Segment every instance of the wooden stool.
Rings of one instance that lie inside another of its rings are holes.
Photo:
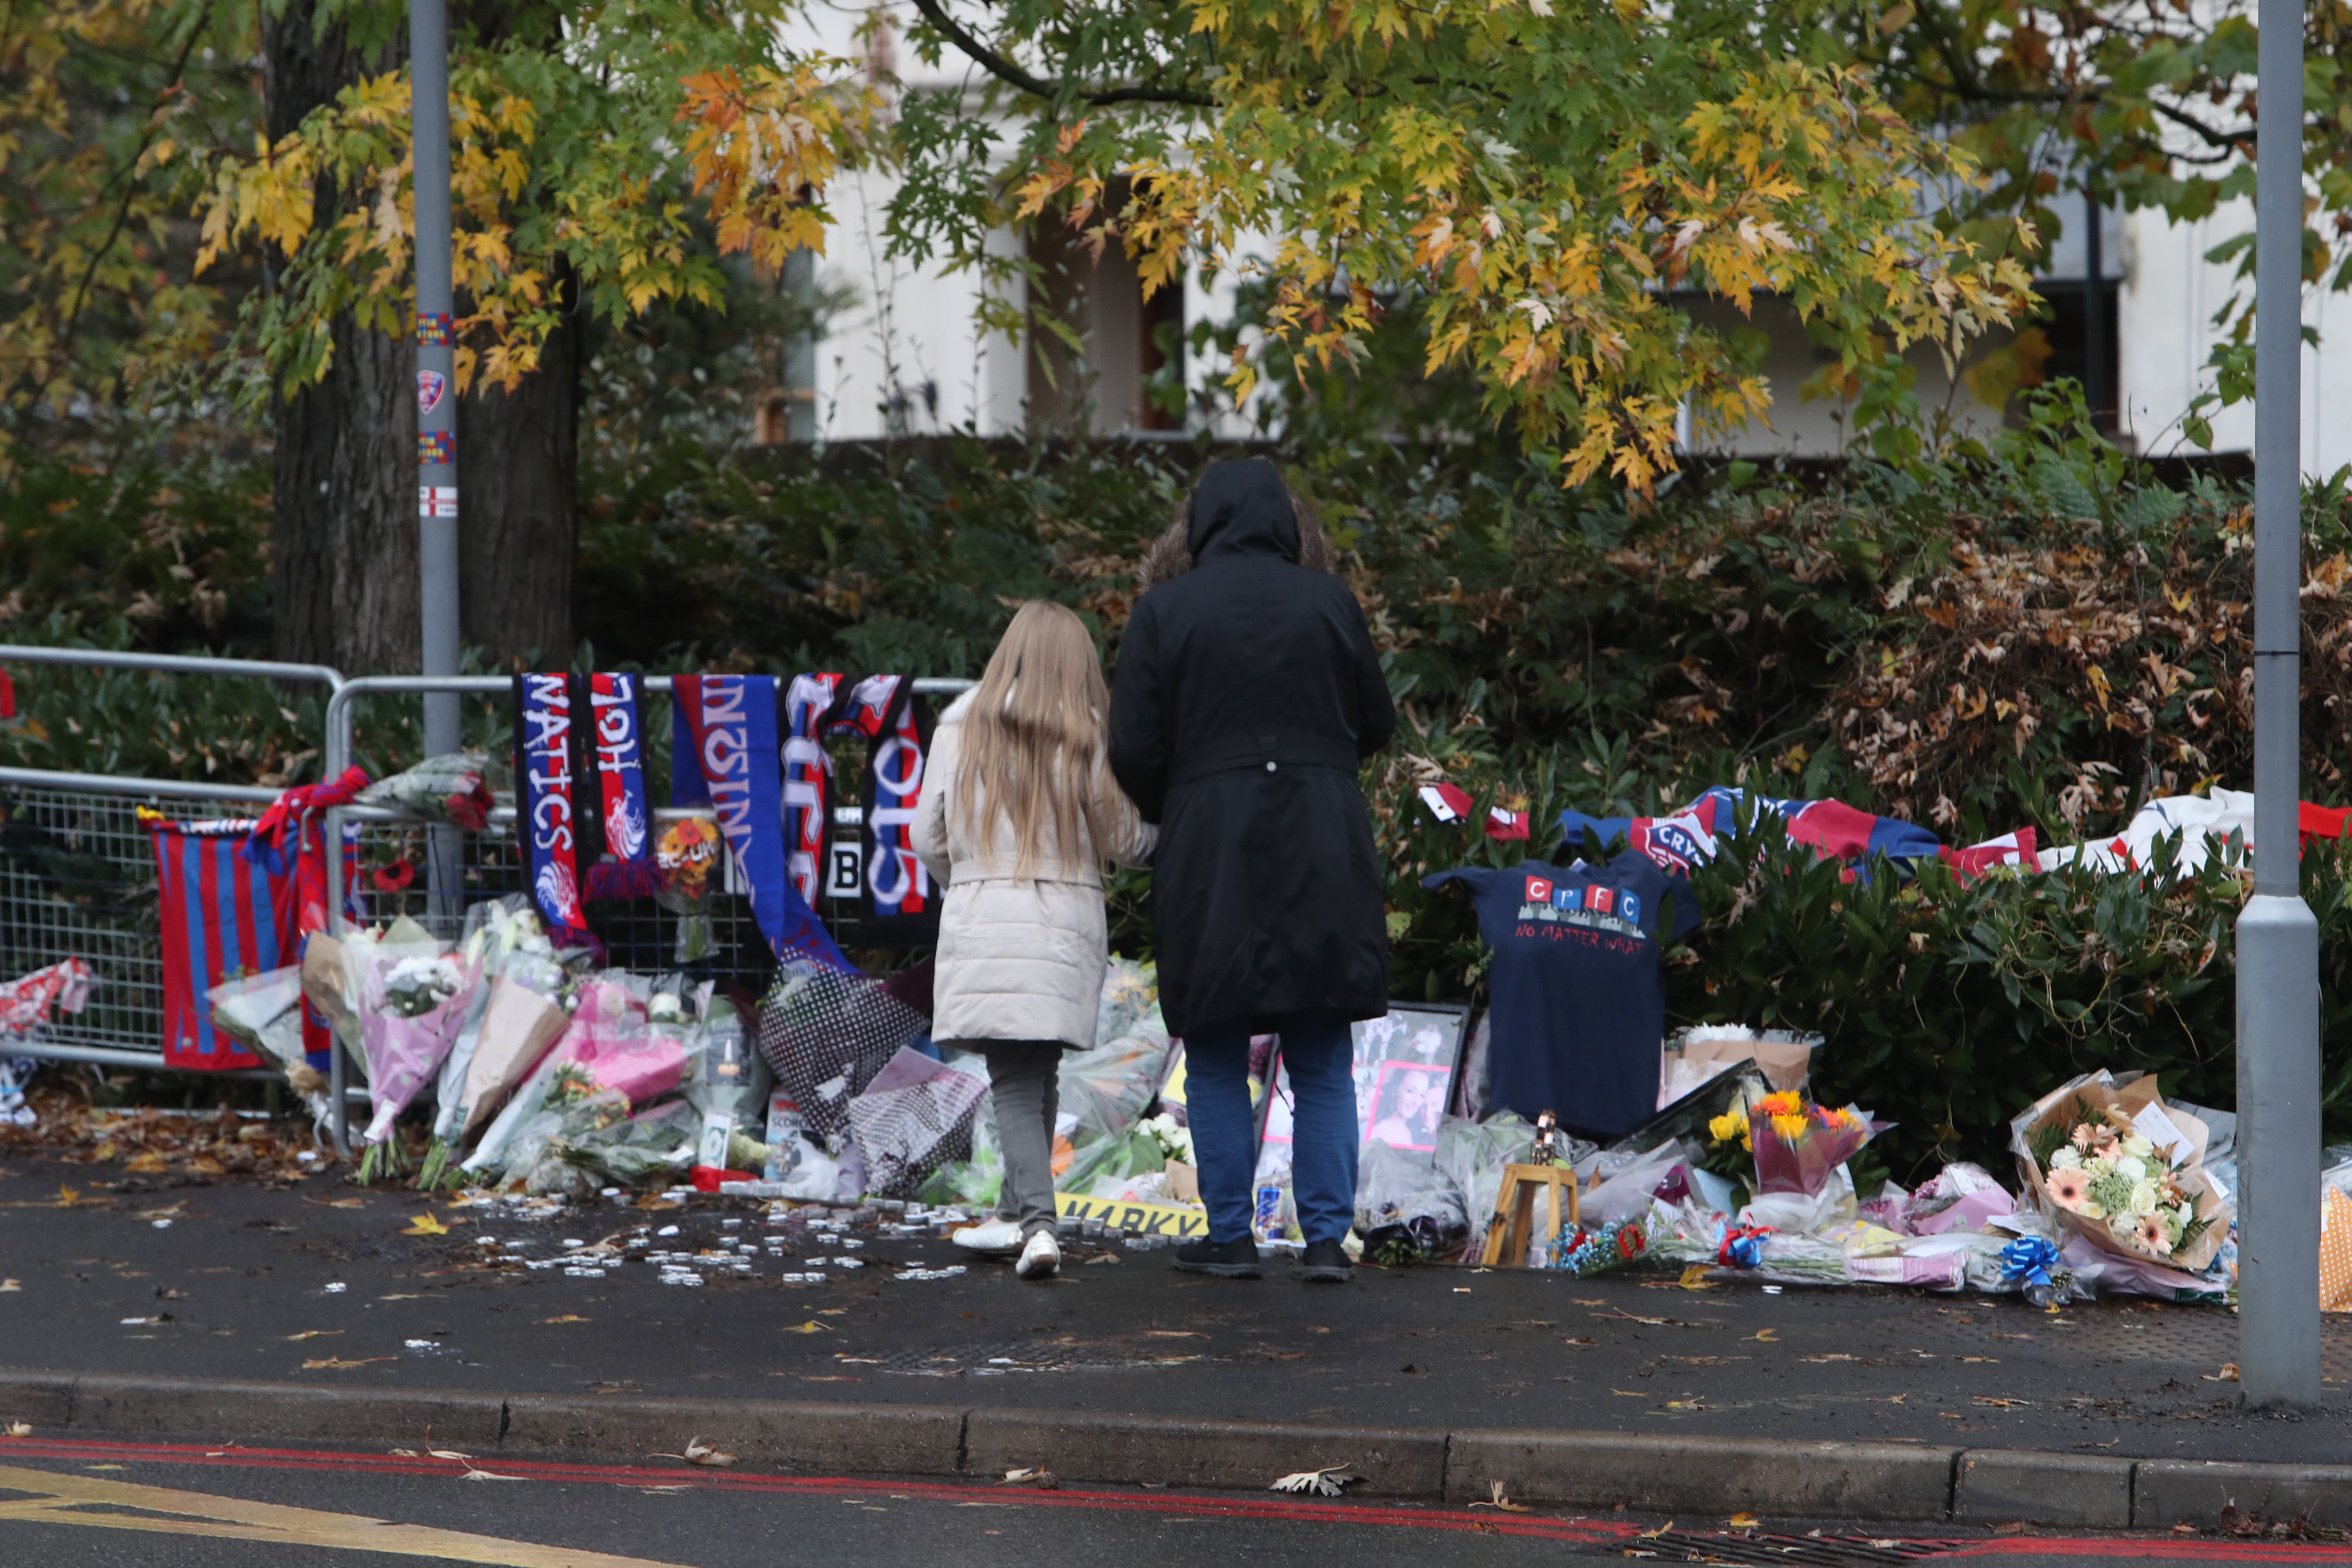
[[[1573,1227],[1580,1223],[1579,1184],[1574,1170],[1557,1165],[1507,1164],[1485,1244],[1482,1261],[1485,1266],[1524,1267],[1532,1238],[1533,1205],[1539,1190],[1549,1189],[1548,1244],[1559,1238],[1563,1222]]]

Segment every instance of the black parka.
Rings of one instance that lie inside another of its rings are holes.
[[[1299,531],[1287,490],[1272,463],[1254,459],[1213,464],[1194,493],[1188,536],[1192,569],[1140,596],[1121,642],[1111,705],[1108,760],[1120,784],[1161,833],[1154,860],[1152,910],[1163,1016],[1175,1035],[1239,1026],[1272,1032],[1288,1022],[1356,1020],[1387,1011],[1388,960],[1382,872],[1358,776],[1360,763],[1388,742],[1395,714],[1360,606],[1340,578],[1299,566]]]

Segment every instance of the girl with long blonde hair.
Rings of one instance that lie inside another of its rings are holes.
[[[980,1252],[1016,1252],[1022,1279],[1046,1279],[1059,1269],[1051,1161],[1061,1051],[1091,1046],[1108,948],[1102,882],[1104,863],[1145,864],[1157,838],[1111,776],[1106,759],[1108,696],[1096,648],[1084,621],[1066,605],[1034,600],[1017,611],[978,685],[946,710],[934,735],[914,832],[916,852],[945,891],[936,961],[933,1027],[936,1039],[985,1054],[1005,1168],[996,1218],[956,1233],[957,1244]]]

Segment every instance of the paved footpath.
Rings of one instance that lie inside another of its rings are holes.
[[[1060,1280],[1024,1285],[999,1264],[929,1278],[960,1259],[945,1239],[849,1230],[855,1249],[767,1223],[759,1206],[702,1200],[679,1212],[584,1206],[538,1217],[336,1184],[108,1183],[112,1168],[18,1160],[0,1164],[0,1425],[23,1420],[38,1437],[282,1439],[629,1459],[709,1436],[756,1461],[818,1470],[985,1477],[1039,1464],[1073,1481],[1258,1487],[1284,1470],[1344,1465],[1374,1498],[1476,1500],[1498,1483],[1522,1501],[1806,1517],[2212,1527],[2223,1517],[2352,1525],[2352,1325],[2328,1325],[2326,1406],[2304,1419],[2249,1415],[2236,1406],[2236,1319],[2213,1309],[2105,1302],[2047,1314],[2007,1300],[1875,1289],[1682,1289],[1672,1277],[1361,1268],[1346,1287],[1307,1288],[1279,1261],[1256,1283],[1178,1276],[1162,1252],[1078,1244]],[[662,1284],[663,1265],[628,1260],[588,1277],[546,1267],[572,1243],[625,1245],[642,1226],[647,1250],[677,1257],[733,1247],[750,1273],[701,1258],[698,1286]]]

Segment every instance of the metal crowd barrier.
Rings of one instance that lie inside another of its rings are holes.
[[[0,787],[9,791],[10,817],[0,832],[0,976],[14,976],[75,955],[89,961],[99,981],[83,1013],[57,1019],[38,1039],[6,1044],[5,1054],[158,1069],[162,1065],[163,995],[154,857],[148,835],[135,816],[142,804],[250,816],[276,798],[278,791],[256,786],[0,767]],[[321,665],[0,644],[0,666],[47,666],[323,684],[332,690],[346,684],[339,670]],[[268,1078],[278,1075],[256,1069],[236,1076]]]
[[[152,845],[135,814],[141,805],[218,808],[216,816],[252,817],[279,794],[266,787],[0,767],[16,834],[0,856],[0,973],[16,974],[75,955],[90,961],[99,983],[82,1014],[58,1018],[39,1038],[7,1045],[5,1054],[162,1070],[163,994]],[[327,813],[324,836],[331,845],[351,827],[362,879],[350,898],[370,925],[408,913],[445,938],[455,937],[466,905],[528,889],[528,874],[511,834],[513,809],[500,806],[480,835],[432,826],[383,808],[352,805]],[[320,683],[328,686],[322,777],[339,777],[352,755],[352,707],[361,697],[441,692],[503,697],[511,688],[508,678],[344,677],[328,666],[0,644],[0,665],[44,665]],[[667,969],[679,916],[651,903],[604,909],[597,922],[615,959],[630,968]],[[716,966],[723,970],[730,955],[765,952],[729,856],[722,858],[726,879],[709,911]],[[339,1043],[331,1057],[336,1143],[348,1152],[349,1063]],[[344,930],[343,857],[328,856],[330,929]],[[918,678],[917,693],[950,697],[972,686],[966,679]],[[863,812],[853,805],[834,811],[836,830],[859,826]],[[421,855],[424,878],[374,875],[406,865],[413,871]],[[670,677],[646,676],[644,689],[667,693]],[[698,814],[657,808],[656,823]],[[272,1079],[274,1070],[250,1069],[229,1076]]]

